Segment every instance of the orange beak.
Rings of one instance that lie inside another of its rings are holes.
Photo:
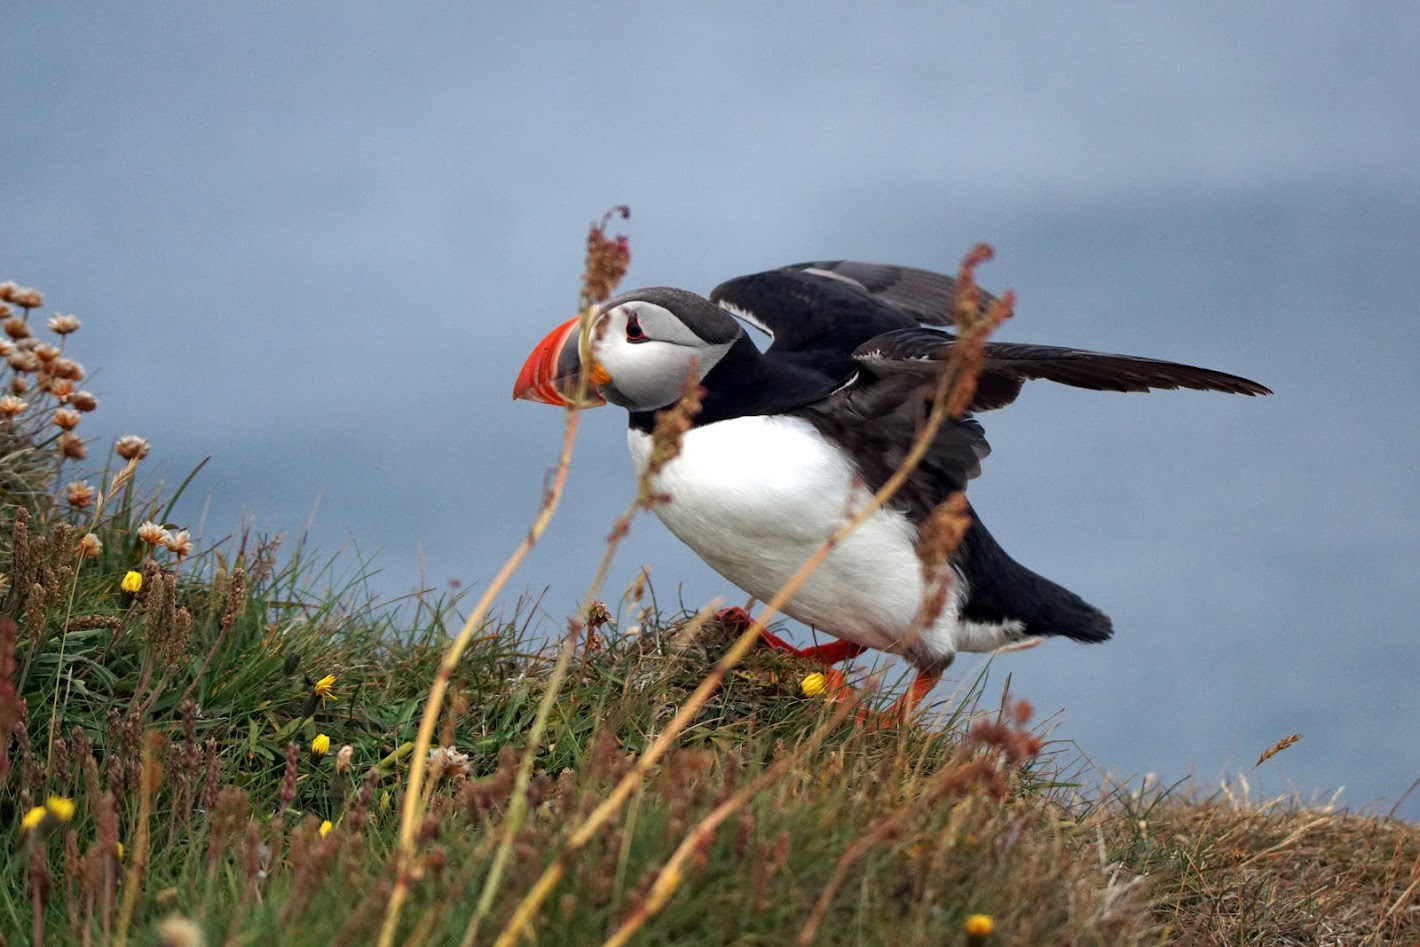
[[[583,368],[580,353],[581,317],[575,317],[552,331],[534,348],[520,371],[513,390],[514,399],[530,400],[562,407],[572,407],[582,382]],[[581,408],[599,407],[607,403],[593,385],[607,383],[610,379],[604,368],[594,361],[586,383]]]

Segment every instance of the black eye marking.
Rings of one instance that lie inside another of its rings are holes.
[[[635,314],[629,314],[627,320],[625,333],[627,341],[633,343],[649,341]]]

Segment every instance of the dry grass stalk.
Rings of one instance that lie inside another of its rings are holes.
[[[379,940],[380,947],[391,947],[400,915],[418,866],[416,855],[416,834],[428,803],[424,782],[425,766],[452,673],[495,600],[546,529],[558,507],[566,483],[588,381],[584,374],[567,410],[564,437],[553,476],[531,528],[491,582],[448,647],[433,680],[416,737],[401,813],[398,874],[390,897]],[[589,229],[587,261],[581,295],[582,343],[585,348],[595,305],[609,297],[629,263],[629,251],[624,237],[606,238],[605,227],[614,212],[626,217],[629,211],[622,207],[609,212]],[[570,650],[565,649],[553,674],[560,678],[570,660]],[[532,734],[529,742],[536,746],[538,734]]]
[[[1281,739],[1262,753],[1254,765],[1254,769],[1260,766],[1265,762],[1291,746],[1301,739],[1300,733],[1287,736]]]

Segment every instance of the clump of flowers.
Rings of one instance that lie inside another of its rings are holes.
[[[77,809],[73,801],[60,796],[50,796],[44,805],[32,807],[24,816],[21,823],[21,830],[25,837],[38,843],[44,841],[59,826],[71,821]]]

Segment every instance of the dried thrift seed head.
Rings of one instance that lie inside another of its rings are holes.
[[[95,558],[99,556],[102,550],[102,541],[93,533],[86,533],[80,540],[75,550],[81,558]]]
[[[15,344],[7,339],[0,339],[0,357],[7,358],[17,350]]]
[[[29,385],[23,377],[17,375],[11,378],[9,386],[11,393],[18,395],[26,393],[29,389]]]
[[[137,536],[140,541],[152,546],[165,545],[169,536],[168,531],[162,527],[150,521],[144,521],[137,530]]]
[[[80,320],[74,315],[56,313],[47,323],[49,329],[56,334],[63,336],[77,331],[81,326]]]
[[[32,348],[37,358],[46,363],[51,362],[60,357],[61,351],[58,347],[48,344],[41,343]]]
[[[67,501],[70,505],[80,509],[87,508],[93,504],[95,497],[95,491],[90,485],[82,481],[73,481],[66,486],[66,495]]]
[[[75,360],[64,358],[58,358],[49,363],[49,370],[58,377],[76,381],[82,380],[86,374],[82,365]]]
[[[0,398],[0,414],[9,418],[13,418],[21,413],[28,407],[28,403],[13,395],[6,395]]]
[[[150,449],[149,443],[146,439],[136,435],[127,435],[118,439],[115,443],[114,451],[122,458],[126,460],[142,459],[146,457]]]
[[[84,390],[79,390],[67,395],[67,400],[70,405],[80,412],[90,412],[96,409],[98,405],[98,400],[94,394]]]
[[[158,944],[162,947],[206,947],[205,935],[199,923],[187,917],[174,913],[159,922],[156,929]]]
[[[32,351],[26,350],[16,350],[7,359],[8,363],[12,369],[18,372],[37,372],[42,364]]]
[[[65,431],[70,431],[74,429],[80,421],[80,416],[78,412],[68,408],[60,408],[55,411],[52,420],[53,424]]]
[[[64,432],[57,441],[58,452],[64,457],[69,459],[82,460],[88,455],[87,446],[82,438],[70,432]]]
[[[182,530],[175,533],[168,534],[163,541],[164,545],[180,559],[185,558],[193,552],[193,544],[188,530]]]
[[[49,392],[62,402],[66,402],[75,389],[74,383],[67,379],[59,379],[48,376],[45,380],[45,386]]]
[[[9,293],[7,300],[27,310],[42,307],[44,300],[43,292],[31,287],[19,287],[15,286]]]
[[[32,332],[26,320],[17,316],[11,316],[4,321],[3,328],[6,334],[12,339],[18,340],[31,337]]]
[[[0,282],[0,300],[8,301],[12,301],[14,293],[20,289],[16,283],[10,280]],[[5,313],[8,314],[8,308]]]

